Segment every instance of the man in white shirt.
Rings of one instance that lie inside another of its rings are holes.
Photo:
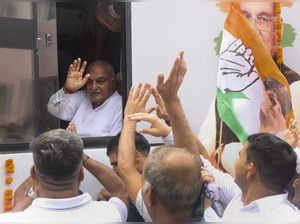
[[[77,132],[80,136],[92,137],[107,136],[115,136],[121,131],[122,125],[122,98],[116,90],[116,77],[113,67],[105,61],[98,60],[88,65],[86,61],[84,61],[81,66],[81,59],[77,59],[70,66],[65,85],[64,87],[50,97],[48,105],[48,111],[53,115],[60,119],[73,122],[76,126]],[[87,66],[87,74],[83,77],[86,67]],[[78,90],[85,86],[85,90]]]
[[[228,203],[223,216],[224,221],[238,221],[239,223],[250,222],[281,223],[299,223],[300,219],[299,210],[292,204],[288,200],[286,191],[289,183],[296,174],[296,154],[290,145],[276,136],[269,134],[262,133],[250,136],[242,151],[240,153],[240,157],[237,161],[235,166],[236,178],[236,184],[230,176],[215,169],[210,165],[208,171],[213,173],[215,179],[219,184],[218,188],[220,196]],[[182,58],[183,52],[177,58],[167,80],[165,82],[163,75],[159,75],[157,86],[158,91],[163,99],[172,124],[175,144],[184,147],[191,152],[197,155],[202,155],[207,159],[207,152],[199,140],[192,132],[189,126],[180,102],[178,95],[178,91],[181,85],[185,75],[185,71],[181,70]]]
[[[0,223],[81,223],[124,222],[127,218],[127,200],[128,196],[125,188],[118,176],[109,168],[102,167],[103,174],[99,176],[103,185],[112,192],[112,198],[107,202],[100,202],[92,201],[91,196],[87,193],[79,195],[79,186],[84,177],[82,163],[87,164],[89,159],[86,155],[83,162],[83,143],[79,136],[66,130],[56,129],[45,133],[36,138],[29,146],[33,153],[34,165],[31,170],[31,177],[33,181],[34,188],[37,194],[37,198],[33,200],[32,205],[22,212],[1,214],[0,217]],[[94,166],[90,162],[88,166]]]

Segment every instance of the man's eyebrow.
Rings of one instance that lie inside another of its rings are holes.
[[[272,17],[272,15],[268,13],[264,12],[262,12],[257,15],[260,16]]]

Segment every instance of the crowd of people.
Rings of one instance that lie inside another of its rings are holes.
[[[30,147],[32,151],[34,164],[30,176],[15,192],[15,206],[12,212],[0,214],[0,223],[72,223],[131,222],[181,223],[198,221],[215,222],[231,222],[300,223],[300,215],[299,174],[297,174],[297,147],[300,134],[294,120],[281,139],[273,134],[261,133],[250,135],[246,143],[240,151],[235,167],[235,177],[217,169],[210,163],[207,150],[191,130],[181,104],[178,92],[187,72],[186,61],[181,50],[171,69],[169,76],[165,79],[163,74],[158,74],[156,89],[149,84],[139,85],[130,89],[124,115],[121,132],[111,139],[107,147],[107,153],[112,169],[85,154],[83,142],[75,125],[72,121],[67,130],[59,129],[49,131],[40,135],[31,142]],[[104,95],[98,82],[110,82],[113,78],[92,77],[92,79],[81,77],[86,65],[78,60],[70,67],[68,81],[73,78],[82,83],[76,87],[67,84],[62,91],[69,91],[68,95],[82,94],[82,104],[86,101],[94,108],[102,104]],[[104,187],[99,192],[98,201],[93,201],[89,193],[80,191],[80,184],[84,178],[84,168],[94,175]],[[155,149],[150,149],[150,144],[141,133],[161,137],[165,144]],[[141,121],[149,122],[151,126],[136,132],[136,124]],[[147,110],[147,103],[152,94],[158,105]],[[50,99],[54,108],[59,104],[58,95],[65,97],[62,92]],[[87,82],[86,93],[70,93],[79,89]],[[98,68],[99,63],[91,64],[90,72]],[[114,91],[110,91],[106,98],[113,96]],[[70,114],[68,119],[72,120],[75,112]],[[150,112],[157,110],[156,116]],[[83,106],[76,103],[77,108]],[[103,95],[97,96],[97,91]],[[72,107],[67,111],[72,113]],[[89,129],[88,124],[85,129]]]

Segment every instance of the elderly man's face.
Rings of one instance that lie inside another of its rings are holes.
[[[116,89],[115,81],[114,79],[105,66],[93,66],[89,72],[90,76],[90,77],[86,84],[87,88],[87,93],[90,100],[94,108],[99,106],[113,94]]]
[[[271,54],[273,56],[274,56],[277,50],[276,43],[276,21],[275,16],[274,3],[272,2],[247,2],[244,1],[240,3],[240,5],[241,9],[246,17],[248,19],[252,26],[256,31],[263,42]]]

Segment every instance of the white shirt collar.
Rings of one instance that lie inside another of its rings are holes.
[[[33,201],[32,206],[32,207],[36,207],[41,208],[55,210],[64,210],[76,208],[80,207],[88,203],[92,200],[91,196],[87,193],[85,193],[83,194],[75,197],[69,198],[60,199],[44,198],[38,198]]]
[[[257,208],[261,211],[270,210],[273,208],[278,206],[278,204],[283,203],[288,203],[288,194],[286,193],[282,194],[276,195],[264,197],[260,199],[254,201],[247,205],[242,207],[241,210],[247,210],[255,208]]]

